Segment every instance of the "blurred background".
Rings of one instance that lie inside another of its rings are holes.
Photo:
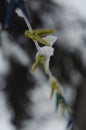
[[[67,125],[70,118],[71,114],[66,111],[65,114],[62,114],[61,105],[56,111],[56,97],[55,93],[52,100],[50,100],[50,91],[51,89],[48,83],[48,77],[44,73],[42,66],[37,69],[35,73],[31,73],[31,68],[34,62],[36,53],[37,51],[32,41],[24,36],[24,31],[28,28],[23,17],[20,9],[17,9],[13,14],[11,18],[10,23],[9,29],[5,30],[4,26],[8,4],[8,0],[0,0],[0,129],[3,130],[35,130],[33,129],[42,130],[67,130]],[[51,57],[50,68],[52,72],[57,78],[64,93],[65,98],[68,103],[73,110],[74,111],[73,115],[74,119],[72,123],[72,127],[68,128],[71,130],[85,130],[86,128],[86,68],[86,10],[86,0],[69,0],[71,1],[66,0],[62,1],[63,0],[27,0],[25,1],[32,18],[32,22],[31,25],[33,29],[45,29],[52,28],[56,30],[55,35],[59,38],[54,45],[54,56]]]

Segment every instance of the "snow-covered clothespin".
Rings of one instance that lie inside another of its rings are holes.
[[[50,58],[53,54],[54,50],[52,47],[44,46],[45,47],[40,47],[40,52],[37,52],[36,57],[35,63],[33,64],[32,71],[35,71],[38,67],[40,63],[42,63],[45,73],[48,74],[49,68],[49,64]]]
[[[49,64],[50,58],[53,54],[54,52],[54,48],[52,46],[55,42],[57,39],[57,37],[52,35],[49,35],[55,32],[55,30],[51,29],[40,29],[38,30],[30,30],[32,31],[26,30],[25,32],[25,36],[33,40],[34,42],[34,40],[44,45],[45,46],[41,47],[37,44],[38,48],[39,48],[37,54],[36,53],[35,63],[33,65],[32,70],[33,72],[37,69],[40,64],[41,63],[42,63],[45,73],[48,74],[49,68]]]
[[[36,59],[34,65],[33,63],[32,71],[35,71],[39,65],[41,63],[42,63],[45,73],[48,74],[49,70],[49,64],[50,58],[53,54],[54,52],[54,48],[52,46],[55,42],[57,39],[57,37],[52,35],[49,35],[43,38],[48,44],[49,42],[49,46],[47,46],[39,47],[39,49],[36,55]],[[46,33],[49,34],[54,31],[52,30],[42,30],[44,31],[41,30],[37,31],[39,30],[35,31],[33,31],[37,33],[40,32],[40,35],[46,35]]]
[[[11,19],[16,8],[20,8],[25,15],[31,24],[31,22],[32,22],[30,14],[28,10],[24,1],[25,0],[9,0],[8,5],[6,17],[4,27],[6,29],[8,29],[10,25],[10,19]]]
[[[36,56],[36,60],[32,67],[32,71],[34,72],[38,67],[40,64],[41,62],[46,73],[47,73],[46,64],[46,57],[43,55],[37,54]]]
[[[46,46],[51,46],[49,42],[44,38],[46,35],[49,35],[55,32],[55,30],[51,29],[42,29],[38,30],[33,30],[33,33],[32,33],[28,30],[25,31],[25,36],[31,38],[29,39],[35,40],[40,43]]]
[[[56,78],[53,76],[51,76],[50,81],[51,91],[50,98],[52,98],[55,91],[56,91],[56,107],[57,109],[60,104],[61,104],[63,112],[66,108],[68,111],[68,112],[72,113],[73,111],[72,110],[67,103],[65,99],[62,91],[60,87],[60,85]]]

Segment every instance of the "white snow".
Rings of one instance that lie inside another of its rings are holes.
[[[47,57],[48,58],[50,58],[52,56],[54,52],[54,48],[53,47],[43,46],[45,47],[40,47],[41,54]]]
[[[26,52],[21,48],[20,47],[18,44],[17,42],[17,44],[13,41],[11,41],[8,37],[10,36],[6,33],[8,32],[3,31],[1,34],[2,42],[2,48],[4,52],[4,53],[6,56],[7,57],[14,57],[14,59],[18,62],[19,62],[24,65],[27,66],[30,64],[30,60]]]
[[[10,70],[10,66],[8,62],[4,56],[4,54],[1,48],[0,50],[0,76],[3,75],[3,76],[7,74]]]
[[[10,106],[9,108],[8,105],[6,104],[8,104],[6,100],[6,94],[2,91],[0,89],[0,130],[16,130],[14,126],[13,126],[11,122],[11,118],[13,117],[13,113],[11,109],[10,110]]]
[[[53,57],[54,49],[53,47],[43,46],[44,47],[40,47],[40,52],[37,52],[36,57],[40,54],[46,57],[46,66],[47,70],[49,70],[49,66],[50,58],[52,55]]]
[[[56,42],[57,38],[58,37],[53,35],[49,35],[43,38],[43,39],[47,41],[51,46]]]

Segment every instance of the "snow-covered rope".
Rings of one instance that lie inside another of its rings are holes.
[[[69,106],[66,102],[64,98],[63,93],[61,89],[60,85],[58,81],[55,77],[55,76],[52,75],[49,65],[51,55],[52,57],[54,53],[54,48],[52,47],[55,42],[56,42],[57,38],[57,36],[49,35],[48,35],[46,34],[48,33],[49,34],[49,31],[51,32],[50,33],[54,32],[51,30],[48,30],[46,31],[45,29],[45,33],[47,36],[45,37],[40,38],[43,40],[44,40],[45,44],[45,46],[41,47],[39,45],[37,39],[36,41],[36,37],[34,37],[34,34],[37,33],[37,30],[35,30],[35,33],[31,26],[28,20],[24,14],[23,15],[23,16],[27,25],[29,30],[27,31],[26,29],[25,34],[26,36],[32,39],[37,49],[36,60],[32,67],[32,71],[35,71],[38,67],[41,62],[42,64],[45,72],[49,77],[49,82],[51,87],[51,91],[50,98],[52,98],[55,91],[56,91],[58,95],[60,98],[58,98],[59,105],[60,104],[61,104],[64,110],[64,108],[67,108],[68,112],[72,112],[71,108]],[[41,33],[43,33],[42,31],[44,30],[41,30]],[[46,44],[48,43],[49,45],[47,46]],[[38,31],[40,31],[39,29]]]

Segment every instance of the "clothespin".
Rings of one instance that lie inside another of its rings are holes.
[[[54,33],[56,31],[53,29],[36,29],[38,30],[33,30],[33,34],[34,32],[35,34],[40,36],[44,36]]]
[[[67,104],[64,98],[61,94],[57,93],[56,94],[56,109],[60,103],[61,105],[62,103],[63,110],[67,105]]]
[[[73,115],[71,114],[69,119],[68,122],[67,126],[67,130],[72,127],[75,121],[75,119]]]
[[[47,46],[51,46],[50,43],[49,43],[45,40],[42,38],[45,36],[53,33],[55,31],[52,29],[42,29],[44,30],[41,29],[39,30],[33,30],[33,33],[32,33],[28,30],[25,31],[25,36],[31,38],[29,39],[35,40],[42,44]]]
[[[34,72],[38,67],[42,62],[42,64],[45,72],[47,75],[47,71],[48,71],[46,67],[46,57],[43,55],[38,54],[36,57],[36,60],[32,67],[32,71]]]
[[[56,95],[56,110],[58,107],[60,103],[62,107],[63,112],[66,108],[68,111],[68,112],[73,113],[73,110],[70,108],[63,95],[62,95],[57,92]]]
[[[56,108],[58,108],[59,104],[63,102],[62,101],[61,97],[57,92],[56,94]]]
[[[16,8],[20,8],[25,15],[29,21],[30,22],[32,22],[30,14],[25,4],[24,0],[9,0],[8,5],[6,17],[4,27],[5,29],[9,29],[10,23],[10,21],[13,15]]]
[[[52,98],[55,91],[55,90],[61,95],[63,95],[62,90],[61,90],[58,82],[56,78],[53,76],[50,81],[51,89],[50,99],[51,98]]]

